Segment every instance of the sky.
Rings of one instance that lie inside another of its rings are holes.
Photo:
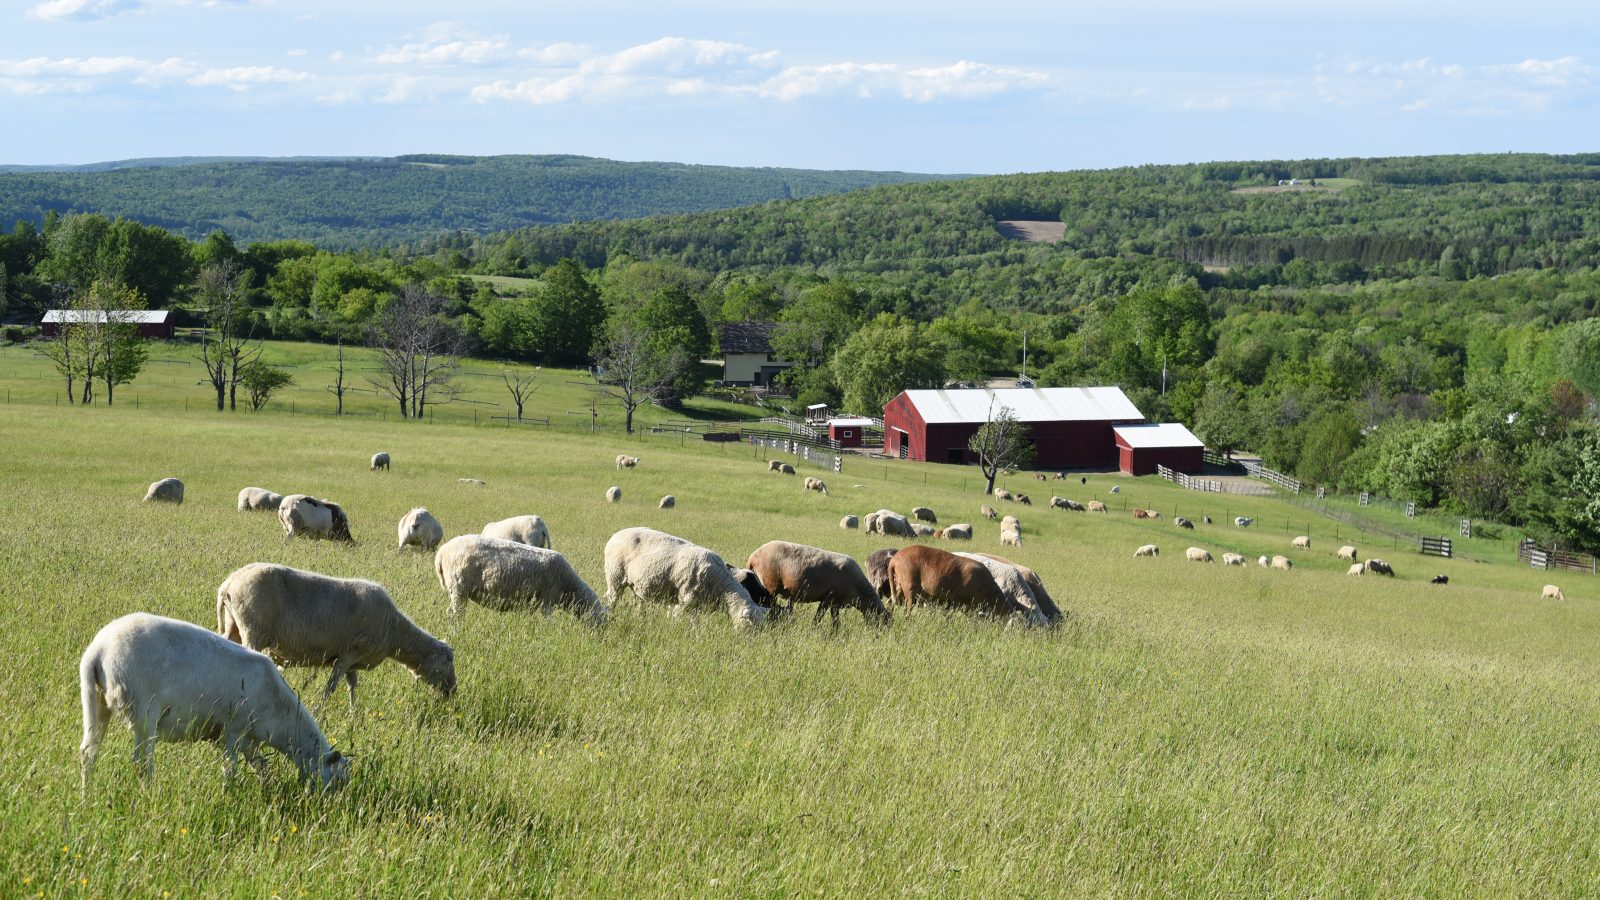
[[[1564,153],[1600,150],[1600,21],[1591,2],[1346,0],[1338,4],[1213,0],[927,2],[706,0],[673,3],[450,0],[3,0],[0,17],[0,164],[60,164],[159,156],[389,156],[406,153],[569,153],[625,160],[978,174],[1092,168],[1148,163],[1516,151]]]

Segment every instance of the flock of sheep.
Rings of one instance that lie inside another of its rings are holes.
[[[229,574],[218,587],[215,633],[191,623],[144,613],[126,615],[101,628],[80,659],[80,692],[83,709],[82,778],[87,789],[106,726],[114,714],[134,731],[134,762],[146,779],[152,775],[157,742],[205,740],[219,743],[230,777],[240,755],[262,774],[262,745],[282,751],[306,778],[333,789],[349,779],[349,759],[331,746],[312,715],[283,678],[279,667],[329,667],[322,703],[344,682],[354,707],[358,675],[392,658],[445,698],[456,692],[455,651],[401,612],[384,587],[372,581],[338,578],[276,564],[250,563]],[[1020,626],[1054,626],[1064,616],[1035,571],[992,554],[953,552],[923,545],[877,551],[863,567],[848,555],[792,542],[770,541],[754,550],[741,568],[683,538],[641,526],[619,530],[604,545],[604,601],[551,544],[549,527],[538,515],[517,516],[444,541],[444,527],[427,509],[416,507],[398,521],[396,550],[433,552],[435,573],[454,619],[472,602],[496,611],[563,609],[593,626],[601,626],[626,590],[643,602],[668,604],[674,613],[721,608],[738,629],[756,629],[805,603],[817,604],[816,621],[855,608],[869,624],[888,625],[892,608],[929,604],[986,615]],[[349,517],[339,503],[248,486],[237,493],[238,512],[274,511],[286,537],[352,541]],[[910,519],[887,509],[841,521],[841,526],[886,535],[972,540],[973,526],[963,523],[937,530],[934,510],[916,506]],[[182,504],[184,484],[170,477],[151,485],[144,499]],[[1021,523],[1009,515],[1001,521],[1001,543],[1021,545]],[[372,470],[389,470],[390,456],[384,452],[371,457]],[[828,494],[822,479],[806,478],[803,489]],[[617,456],[618,469],[636,468],[639,457]],[[793,467],[777,462],[771,471],[793,473]],[[618,502],[621,489],[613,485],[606,498]]]

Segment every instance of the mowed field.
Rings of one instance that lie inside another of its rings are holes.
[[[769,538],[807,542],[862,557],[891,540],[838,529],[840,515],[927,504],[947,522],[977,523],[976,548],[998,551],[997,528],[977,517],[981,485],[972,469],[849,460],[826,496],[802,492],[798,478],[769,474],[751,448],[441,425],[0,405],[0,774],[0,896],[134,896],[917,895],[1571,895],[1600,891],[1600,596],[1591,579],[1384,550],[1399,578],[1347,578],[1325,527],[1308,552],[1288,548],[1306,513],[1271,498],[1228,498],[1230,513],[1258,516],[1258,528],[1173,525],[1045,509],[1048,494],[1197,511],[1194,498],[1154,478],[1009,483],[1036,498],[1020,515],[1026,544],[1009,555],[1038,570],[1070,618],[1053,632],[1009,630],[990,622],[920,610],[878,630],[851,612],[840,629],[811,626],[809,613],[758,634],[734,634],[723,614],[677,618],[626,601],[600,631],[565,616],[498,614],[473,606],[452,626],[428,555],[394,552],[395,523],[410,506],[428,506],[454,536],[511,514],[539,513],[582,576],[602,589],[602,545],[616,529],[644,524],[685,536],[738,561]],[[302,789],[281,757],[264,783],[247,772],[225,786],[213,746],[160,745],[153,785],[138,784],[127,730],[110,731],[91,792],[79,793],[77,658],[100,626],[136,609],[214,625],[216,587],[236,566],[264,560],[381,582],[419,623],[457,648],[458,695],[441,701],[393,662],[363,676],[359,718],[338,694],[318,718],[337,748],[356,754],[349,788],[325,797]],[[327,496],[350,511],[356,546],[286,540],[272,515],[234,511],[237,489],[249,485]],[[1187,545],[1292,556],[1293,572],[1186,563]],[[146,484],[172,474],[188,485],[183,506],[141,504]],[[367,471],[374,450],[393,453],[393,472]],[[1540,601],[1544,581],[1561,581],[1566,601]],[[613,468],[619,450],[644,457],[637,471]],[[1160,558],[1133,560],[1134,546],[1159,543]],[[620,505],[601,500],[609,484],[623,488]]]

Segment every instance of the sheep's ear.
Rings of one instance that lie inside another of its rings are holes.
[[[331,765],[337,764],[340,760],[349,758],[348,754],[343,754],[337,749],[328,752],[324,757],[324,764]]]

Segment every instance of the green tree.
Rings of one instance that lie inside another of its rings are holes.
[[[850,336],[830,361],[829,367],[835,381],[840,387],[845,408],[865,415],[880,411],[889,400],[905,389],[939,387],[945,379],[944,361],[947,348],[915,323],[891,313],[883,313]]]
[[[1194,418],[1197,434],[1216,452],[1226,457],[1235,450],[1250,446],[1252,435],[1251,420],[1242,387],[1235,382],[1224,380],[1214,380],[1208,383]]]
[[[1337,484],[1345,461],[1361,444],[1361,427],[1353,415],[1344,409],[1328,409],[1312,415],[1305,423],[1302,447],[1296,472],[1303,479],[1316,484]]]
[[[1024,468],[1032,463],[1034,455],[1034,445],[1030,439],[1026,424],[1019,421],[1011,408],[1002,404],[997,410],[991,399],[987,420],[969,440],[968,450],[978,457],[980,470],[985,479],[984,495],[992,495],[997,476],[1002,472]]]
[[[832,281],[804,291],[795,303],[785,310],[771,339],[775,354],[781,358],[809,367],[821,365],[843,342],[859,323],[860,310],[864,304],[864,296],[843,281]]]
[[[259,411],[270,402],[271,398],[282,389],[293,384],[294,380],[290,373],[283,369],[256,360],[245,371],[241,382],[247,390],[251,411]]]
[[[573,366],[586,361],[608,313],[599,293],[582,266],[571,258],[563,258],[543,273],[539,289],[528,304],[527,337],[526,346],[550,365]],[[704,325],[704,318],[691,300],[680,307],[687,317]],[[671,292],[675,298],[687,299],[687,292],[679,286],[662,289]],[[705,331],[705,349],[709,352],[709,327]]]

